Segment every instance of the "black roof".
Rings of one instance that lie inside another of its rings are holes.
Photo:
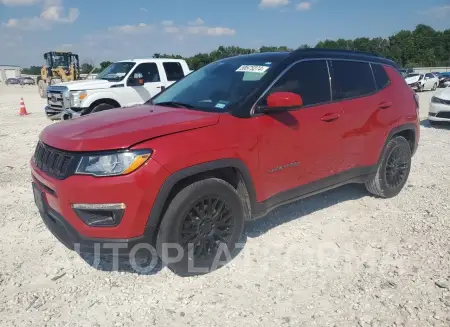
[[[359,60],[378,63],[392,66],[399,69],[399,66],[393,61],[374,53],[350,50],[349,50],[318,48],[311,48],[309,49],[299,49],[289,52],[272,52],[256,53],[237,56],[231,58],[241,57],[256,58],[271,61],[279,61],[288,58],[293,61],[309,58],[331,58]]]

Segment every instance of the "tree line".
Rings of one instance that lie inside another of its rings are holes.
[[[379,37],[375,38],[370,38],[364,37],[353,39],[324,40],[317,43],[314,48],[320,48],[341,49],[362,51],[375,53],[393,60],[404,68],[442,66],[450,66],[450,28],[443,31],[437,31],[428,25],[418,24],[414,30],[402,30],[386,38]],[[169,58],[182,59],[186,60],[191,69],[196,70],[207,64],[217,60],[232,56],[261,52],[290,51],[295,50],[285,46],[263,46],[258,49],[244,48],[233,46],[221,46],[209,53],[199,53],[187,58],[177,54],[167,54],[155,53],[152,58]],[[112,62],[108,61],[103,61],[96,69],[92,63],[84,62],[80,67],[81,73],[89,73],[94,69],[93,73],[98,73],[108,66]],[[33,66],[22,70],[23,74],[40,75],[40,67]],[[312,48],[305,44],[297,48]]]

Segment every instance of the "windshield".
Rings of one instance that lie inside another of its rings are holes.
[[[100,73],[97,75],[96,79],[101,79],[111,81],[119,81],[123,79],[129,72],[134,66],[136,64],[133,62],[115,62],[117,63],[113,63],[106,68]]]
[[[191,73],[148,102],[156,105],[165,103],[167,105],[174,104],[199,110],[217,112],[226,112],[232,104],[237,103],[248,95],[260,85],[262,77],[266,75],[273,67],[276,63],[272,57],[270,62],[265,58],[257,57],[240,56],[214,62],[198,70]],[[282,58],[275,58],[278,61]]]
[[[408,74],[407,77],[415,77],[421,75],[419,74],[415,73],[417,74]]]
[[[61,55],[55,54],[53,57],[53,65],[56,67],[60,66],[63,67],[68,67],[69,65],[68,55]]]

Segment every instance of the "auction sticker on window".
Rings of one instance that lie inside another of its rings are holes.
[[[270,67],[258,65],[242,65],[235,71],[238,72],[247,72],[262,73],[266,72],[269,68]]]

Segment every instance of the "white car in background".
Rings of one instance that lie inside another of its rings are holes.
[[[435,75],[432,73],[427,73],[423,74],[419,73],[411,73],[406,76],[405,80],[406,82],[413,90],[418,92],[426,90],[436,90],[439,84],[439,78]]]
[[[450,122],[450,88],[445,88],[435,94],[431,99],[429,110],[429,114],[428,119],[431,125],[435,122]]]

